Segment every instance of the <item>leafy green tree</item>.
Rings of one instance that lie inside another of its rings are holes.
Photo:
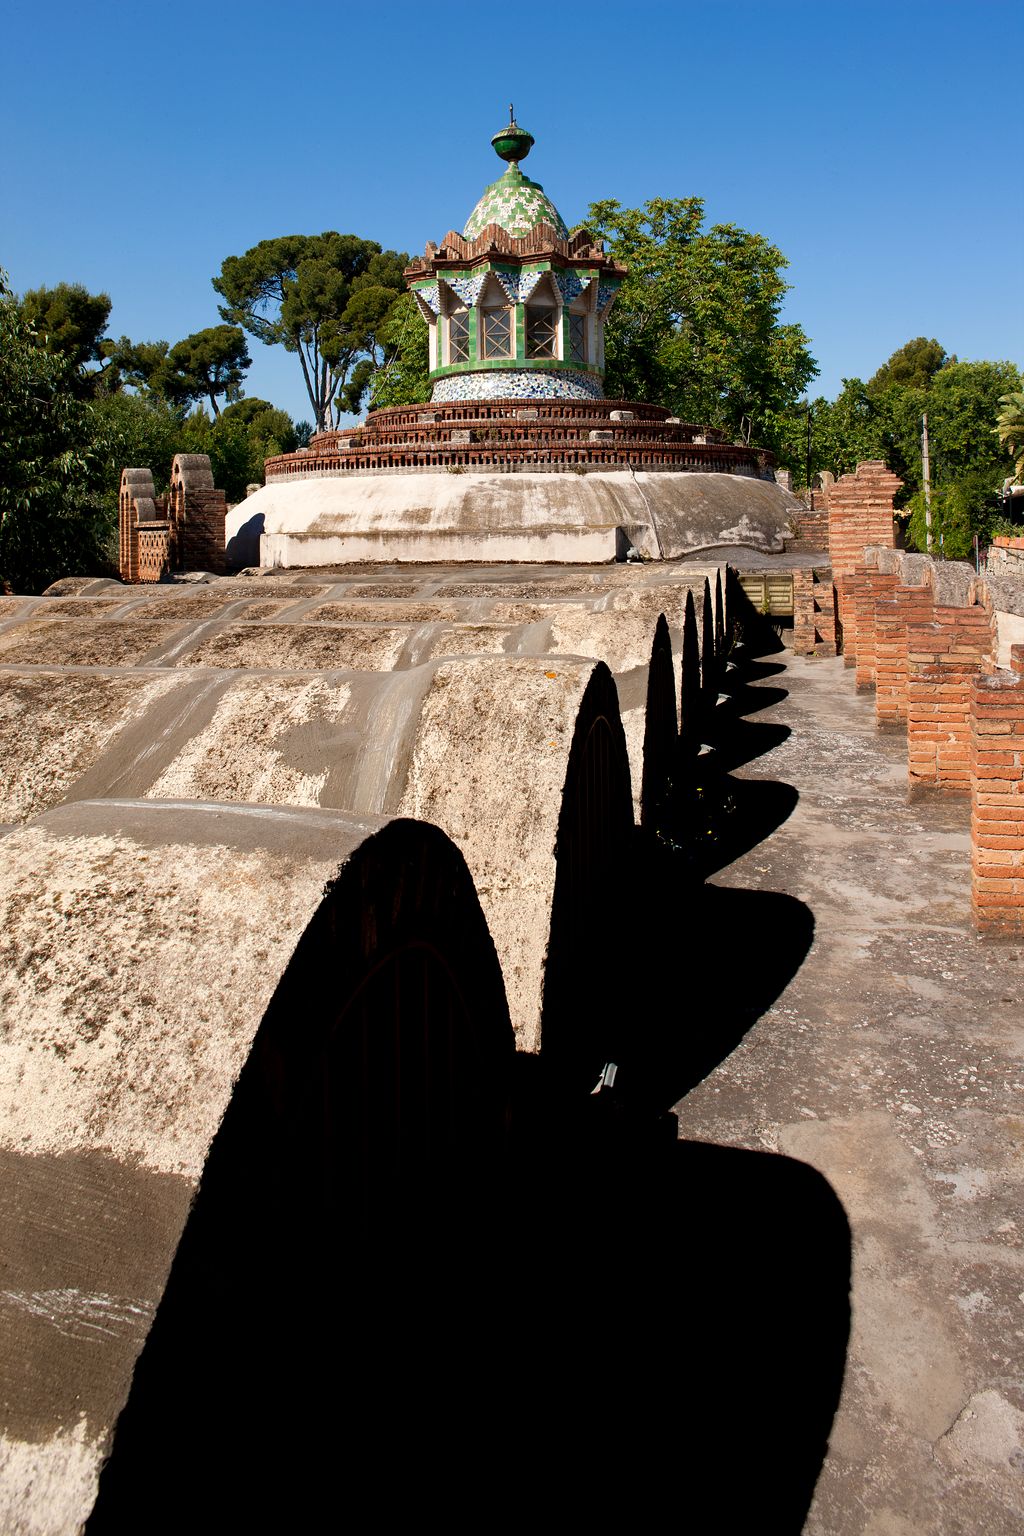
[[[102,525],[84,492],[89,482],[94,434],[93,419],[88,405],[80,398],[81,378],[75,350],[48,350],[0,272],[0,587],[23,592],[40,591],[58,576],[76,570],[106,569],[106,549],[110,530]]]
[[[281,345],[298,356],[318,432],[329,424],[333,402],[340,395],[346,409],[357,410],[370,377],[366,368],[355,374],[360,361],[374,362],[380,349],[379,330],[397,293],[404,289],[402,274],[407,258],[356,236],[327,232],[314,236],[289,236],[263,241],[242,255],[227,258],[212,285],[225,301],[219,308],[224,320],[240,326],[267,345]]]
[[[126,467],[150,467],[158,490],[165,488],[174,454],[182,450],[182,414],[162,399],[121,391],[99,397],[91,406],[93,441],[90,476],[112,510],[116,512],[121,471]]]
[[[163,398],[158,382],[162,377],[170,347],[167,341],[147,342],[133,342],[125,335],[108,344],[108,355],[120,381],[139,392]]]
[[[1010,467],[1005,441],[991,424],[998,419],[999,401],[1021,387],[1021,374],[1008,362],[962,362],[946,355],[939,343],[918,338],[899,349],[868,383],[846,379],[836,401],[816,400],[812,407],[812,474],[827,470],[837,475],[851,471],[861,459],[882,459],[904,482],[896,504],[906,510],[909,540],[915,548],[926,548],[922,475],[922,417],[928,415],[932,489],[933,547],[952,559],[970,555],[974,535],[988,539],[1000,512],[998,491]],[[784,413],[773,426],[780,463],[793,469],[797,487],[804,485],[806,413],[799,410]]]
[[[73,371],[74,389],[82,396],[92,393],[98,385],[108,383],[109,345],[104,336],[112,305],[109,294],[91,294],[82,284],[59,283],[53,288],[43,287],[27,291],[21,298],[19,307],[29,335],[39,347],[66,359]]]
[[[293,452],[299,445],[295,426],[287,413],[274,407],[270,402],[256,397],[246,397],[225,407],[221,414],[224,419],[243,423],[249,432],[262,443],[266,444],[266,455]]]
[[[826,471],[837,476],[852,471],[861,460],[885,457],[880,419],[861,379],[843,380],[843,388],[834,402],[819,396],[810,402],[811,436],[810,479]],[[764,441],[776,454],[780,467],[791,470],[796,488],[805,489],[807,482],[807,401],[786,411],[774,414],[766,423]]]
[[[780,322],[781,303],[787,287],[780,274],[786,263],[780,251],[763,237],[726,224],[703,228],[704,206],[700,199],[653,199],[641,209],[624,209],[613,199],[592,204],[586,223],[629,268],[606,328],[606,389],[609,394],[663,402],[682,418],[724,428],[744,438],[763,439],[779,415],[793,405],[818,370],[801,327]]]
[[[383,354],[382,361],[371,379],[369,390],[371,408],[429,402],[431,391],[429,376],[429,331],[411,294],[403,293],[393,303],[379,333]]]
[[[924,389],[929,387],[936,373],[949,362],[956,362],[956,357],[949,358],[938,340],[918,337],[898,348],[868,382],[866,387],[869,394],[879,394],[892,385]]]
[[[972,556],[974,535],[986,541],[995,529],[1001,514],[1001,498],[984,469],[965,472],[959,478],[933,486],[931,497],[932,553],[947,559],[966,559]],[[928,547],[923,490],[916,490],[909,500],[908,542],[922,552]]]
[[[252,364],[244,333],[238,326],[220,325],[190,335],[171,347],[166,341],[134,342],[123,336],[109,346],[110,357],[123,382],[141,393],[164,400],[183,409],[201,402],[207,402],[215,416],[220,414],[219,396],[233,402],[240,398],[244,374]]]
[[[1009,454],[992,431],[992,423],[997,419],[1001,396],[1021,388],[1021,374],[1014,364],[1004,361],[950,362],[934,376],[926,401],[936,481],[956,480],[976,471],[985,473],[997,489],[1010,469]]]
[[[157,397],[140,395],[121,390],[113,393],[101,393],[90,406],[92,437],[86,472],[79,493],[79,504],[83,514],[91,513],[100,539],[104,540],[110,564],[116,566],[115,544],[121,471],[127,467],[147,467],[152,469],[157,491],[165,490],[174,454],[184,450],[181,413]]]
[[[224,324],[191,334],[170,348],[161,364],[155,369],[150,381],[151,386],[173,403],[186,407],[207,400],[215,417],[219,415],[218,396],[225,396],[229,402],[240,398],[244,374],[252,364],[244,333],[237,325]]]
[[[182,452],[209,454],[215,486],[224,490],[229,503],[236,503],[244,499],[248,485],[263,483],[265,458],[292,450],[297,444],[294,426],[286,413],[276,410],[266,402],[244,400],[228,407],[213,420],[201,406],[189,415],[182,429]],[[250,410],[254,404],[261,409]]]

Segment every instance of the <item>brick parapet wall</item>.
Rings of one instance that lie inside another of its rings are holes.
[[[657,443],[624,434],[616,442],[573,440],[538,446],[523,444],[442,444],[423,450],[384,444],[364,446],[339,454],[295,454],[268,458],[265,467],[267,483],[296,478],[447,470],[451,468],[480,473],[533,473],[546,471],[637,469],[656,471],[743,474],[762,478],[775,462],[769,451],[739,446]]]
[[[854,472],[843,476],[828,488],[827,499],[829,526],[829,554],[834,576],[839,577],[852,572],[864,564],[864,552],[868,545],[894,546],[893,511],[894,498],[902,483],[880,460],[860,463]]]
[[[225,525],[227,510],[225,493],[218,489],[187,489],[175,499],[173,553],[176,569],[218,571],[224,569]]]
[[[922,626],[907,625],[907,695],[908,773],[911,790],[932,789],[961,796],[970,794],[970,694],[972,682],[980,675],[991,647],[991,619],[983,607],[936,607],[931,622]]]
[[[880,726],[907,724],[908,780],[911,792],[925,788],[971,797],[972,913],[980,931],[1024,935],[1024,643],[1009,644],[1010,670],[994,671],[998,615],[1019,613],[1017,592],[1004,575],[979,580],[968,565],[903,554],[888,547],[866,549],[860,566],[836,576],[842,614],[860,685],[876,688],[876,715]]]
[[[532,400],[457,401],[387,408],[371,412],[360,426],[316,433],[307,448],[266,460],[267,482],[297,477],[455,469],[497,472],[614,468],[630,465],[651,470],[702,471],[768,475],[775,460],[769,451],[728,442],[726,432],[670,417],[666,408],[609,398],[584,401]]]
[[[185,570],[223,571],[225,567],[225,525],[227,506],[224,492],[213,487],[209,458],[204,455],[176,455],[172,465],[170,490],[164,495],[154,496],[152,475],[149,470],[127,469],[122,472],[119,500],[119,559],[121,579],[127,582],[157,581],[169,572]]]
[[[894,497],[902,483],[881,461],[866,461],[858,465],[855,471],[828,485],[822,494],[828,510],[828,549],[836,590],[836,612],[837,632],[841,634],[843,653],[856,657],[858,619],[844,599],[847,578],[865,569],[868,545],[894,547],[893,510]]]
[[[1010,671],[980,676],[972,683],[970,705],[971,720],[970,749],[972,857],[972,910],[976,925],[982,930],[1019,935],[1024,929],[1024,676]]]
[[[138,557],[137,526],[140,521],[156,516],[155,491],[151,470],[144,468],[124,468],[121,473],[119,489],[118,517],[119,539],[119,571],[124,581],[138,580]]]
[[[856,667],[856,687],[861,690],[876,687],[876,611],[879,602],[893,597],[898,583],[896,575],[865,566],[840,578],[837,588],[843,627],[843,652],[846,665]]]
[[[931,619],[934,603],[930,586],[896,586],[891,598],[880,598],[875,605],[875,689],[876,723],[883,728],[894,728],[906,723],[907,717],[908,627],[927,623]]]
[[[809,550],[827,552],[829,547],[829,522],[827,509],[822,508],[816,509],[808,508],[804,511],[798,510],[792,514],[791,521],[794,531],[794,538],[787,541],[787,548],[801,547]]]

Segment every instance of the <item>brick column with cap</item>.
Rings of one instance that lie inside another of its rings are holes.
[[[842,629],[844,650],[856,655],[856,615],[850,612],[849,600],[844,601],[846,579],[865,567],[865,549],[870,545],[894,547],[893,501],[903,482],[888,470],[883,461],[867,461],[859,464],[854,472],[843,476],[827,488],[827,500],[829,523],[829,554],[837,595],[837,618]]]
[[[1024,646],[1012,647],[1013,671],[981,675],[972,683],[970,759],[972,816],[972,913],[979,930],[1020,935],[1024,930]]]
[[[970,693],[972,681],[979,676],[992,649],[992,621],[983,605],[960,607],[935,606],[931,622],[907,628],[907,693],[908,775],[911,789],[933,789],[966,796],[970,793]]]

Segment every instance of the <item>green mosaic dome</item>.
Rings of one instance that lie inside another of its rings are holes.
[[[492,138],[491,143],[499,157],[510,162],[508,170],[499,180],[488,187],[474,209],[463,231],[464,238],[474,240],[488,224],[495,223],[515,238],[527,235],[540,221],[553,225],[559,237],[566,240],[568,231],[559,213],[540,185],[524,175],[517,163],[528,155],[535,141],[531,134],[519,128],[514,116],[514,109],[510,106],[510,123]]]
[[[562,240],[568,237],[568,230],[556,207],[545,194],[542,186],[524,175],[514,162],[502,177],[486,189],[470,216],[463,231],[464,237],[469,240],[475,239],[488,224],[495,223],[515,237],[526,235],[541,221],[552,224]]]

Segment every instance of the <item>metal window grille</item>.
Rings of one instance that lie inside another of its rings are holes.
[[[556,350],[556,335],[555,312],[549,308],[541,309],[527,308],[526,353],[529,358],[554,357]]]
[[[512,315],[508,308],[486,309],[481,312],[481,356],[485,359],[511,356],[512,331],[511,327]]]
[[[449,363],[455,363],[465,362],[469,360],[469,327],[468,312],[462,311],[452,315],[449,320]]]

